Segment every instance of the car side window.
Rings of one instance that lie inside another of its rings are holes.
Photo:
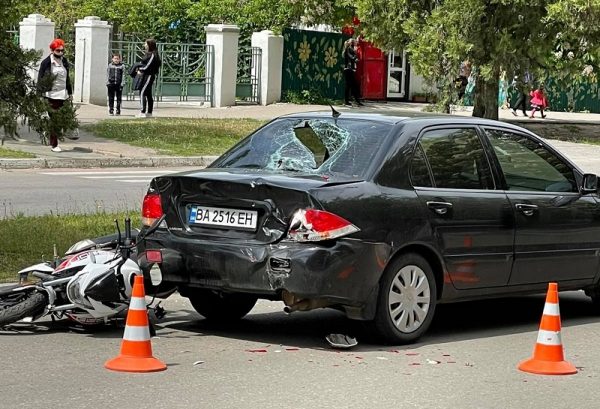
[[[419,140],[416,151],[411,164],[411,178],[414,186],[446,188],[467,189],[494,189],[494,184],[489,163],[478,135],[475,128],[445,128],[426,131]]]
[[[433,184],[431,180],[431,175],[429,171],[425,155],[423,151],[422,146],[418,144],[414,155],[412,160],[411,167],[411,179],[413,186],[428,187],[433,187]]]
[[[573,170],[569,165],[538,142],[523,135],[503,130],[487,129],[485,131],[493,147],[505,177],[508,190],[559,192],[577,192],[577,185]]]

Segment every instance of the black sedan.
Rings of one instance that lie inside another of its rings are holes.
[[[404,343],[416,340],[429,328],[437,303],[443,303],[545,291],[549,282],[558,282],[561,290],[583,289],[595,301],[599,301],[600,217],[596,175],[587,174],[541,139],[525,129],[505,123],[469,117],[437,116],[406,117],[347,113],[340,115],[336,111],[287,115],[274,120],[241,141],[205,169],[153,178],[143,203],[144,226],[154,225],[153,232],[139,245],[140,263],[147,277],[148,293],[176,287],[205,318],[220,320],[240,319],[250,311],[258,298],[283,301],[287,312],[327,307],[343,310],[349,318],[368,321],[386,343]]]

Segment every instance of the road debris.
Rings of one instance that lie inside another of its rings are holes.
[[[345,349],[352,348],[358,344],[356,339],[347,335],[341,334],[328,334],[325,338],[329,345],[334,348]]]

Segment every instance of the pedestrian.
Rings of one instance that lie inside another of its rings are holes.
[[[114,53],[111,60],[107,68],[107,85],[109,109],[109,115],[114,115],[115,113],[114,107],[115,99],[116,97],[116,115],[120,115],[121,111],[122,95],[122,91],[125,83],[124,66],[122,63],[120,54]]]
[[[506,77],[506,71],[502,70],[500,75],[499,82],[499,87],[498,104],[501,109],[506,109],[509,107],[508,96],[508,90],[509,86],[508,81]]]
[[[67,100],[72,101],[72,88],[69,73],[70,65],[64,56],[65,48],[65,44],[62,39],[58,38],[52,41],[49,46],[51,53],[41,62],[38,75],[38,86],[47,82],[48,75],[53,78],[51,89],[48,85],[49,90],[43,94],[51,107],[48,113],[51,122],[55,116],[56,111],[62,108]],[[49,138],[49,143],[53,152],[61,152],[62,150],[58,143],[58,135],[57,126],[51,126]]]
[[[515,102],[511,107],[511,112],[514,116],[518,116],[516,110],[520,107],[524,116],[528,116],[526,111],[527,107],[527,101],[530,90],[530,85],[532,82],[532,77],[527,71],[524,76],[515,76],[511,85],[516,91],[518,96]]]
[[[461,62],[459,69],[459,73],[458,77],[454,81],[456,86],[458,90],[458,101],[464,97],[469,80],[471,76],[472,66],[471,62],[468,59]]]
[[[531,100],[530,102],[532,107],[530,118],[534,118],[535,111],[539,109],[542,118],[546,118],[546,115],[544,113],[544,109],[547,108],[548,104],[544,89],[544,85],[540,84],[538,88],[530,92]]]
[[[344,105],[351,106],[350,97],[353,96],[358,106],[363,106],[364,104],[360,100],[360,93],[359,84],[356,78],[356,73],[358,58],[356,51],[356,40],[350,37],[344,44],[343,54],[344,62],[345,93],[345,101]]]
[[[138,75],[141,75],[141,78],[136,89],[140,91],[140,105],[141,111],[138,117],[146,118],[147,117],[152,117],[154,101],[153,102],[152,88],[160,67],[161,63],[160,57],[157,49],[157,45],[155,39],[147,39],[144,44],[144,46],[146,53],[137,70]]]

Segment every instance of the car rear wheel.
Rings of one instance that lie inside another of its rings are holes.
[[[429,264],[421,255],[410,253],[397,258],[388,265],[380,282],[376,316],[373,322],[375,329],[385,342],[393,344],[403,344],[413,342],[419,338],[428,328],[431,323],[436,306],[437,294],[435,281],[432,270]]]
[[[192,305],[197,312],[204,317],[210,320],[223,322],[239,320],[251,311],[257,301],[257,297],[248,294],[234,293],[224,293],[207,290],[197,290],[188,296]]]

